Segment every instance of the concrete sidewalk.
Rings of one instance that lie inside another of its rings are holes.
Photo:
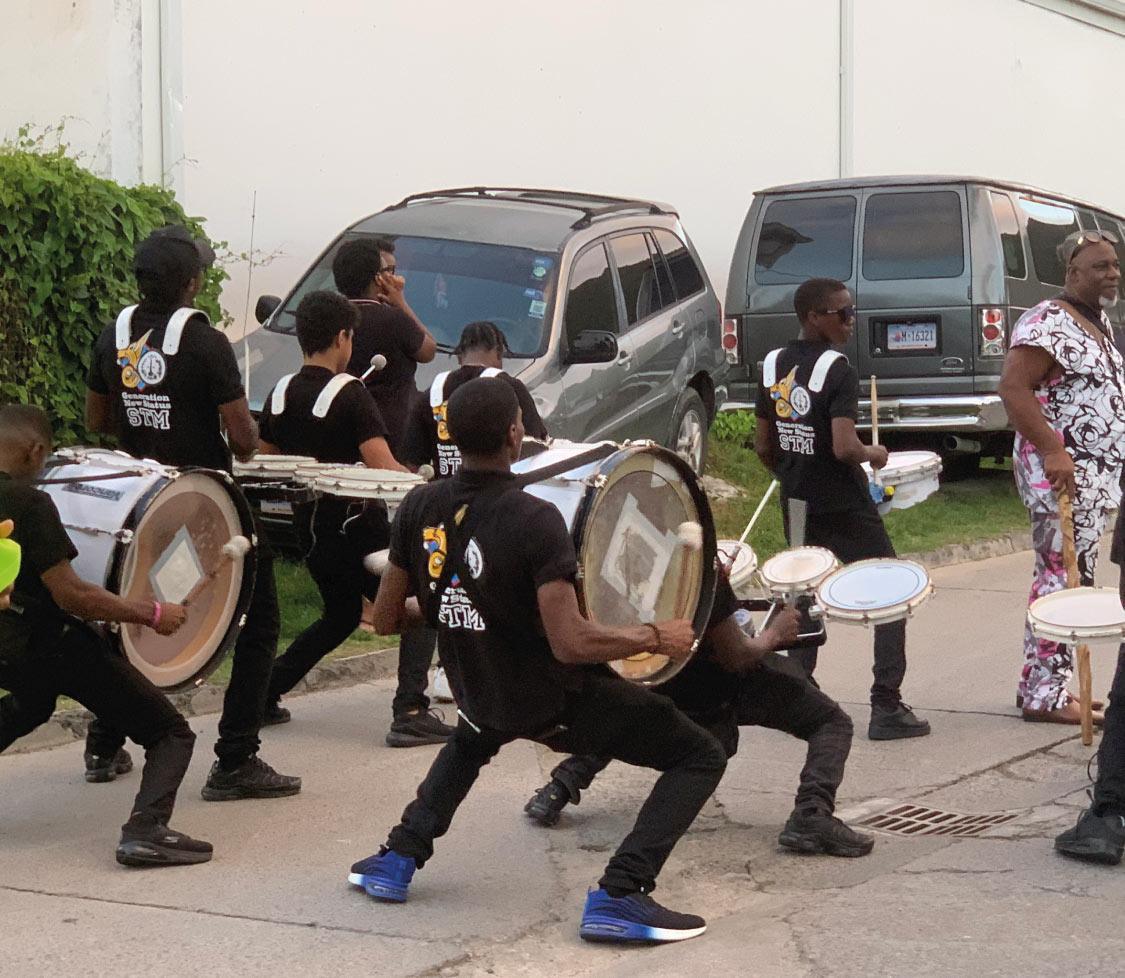
[[[293,799],[208,805],[199,799],[217,719],[195,719],[200,744],[177,811],[176,827],[215,842],[217,859],[207,866],[131,873],[113,863],[112,847],[137,783],[136,773],[108,786],[83,783],[80,745],[0,758],[0,974],[7,975],[336,975],[348,968],[379,976],[886,975],[892,976],[1118,974],[1125,955],[1125,871],[1075,865],[1053,855],[1050,840],[1085,804],[1087,750],[1072,729],[1015,720],[1014,698],[1031,555],[1026,553],[934,571],[938,592],[910,624],[907,699],[934,724],[932,737],[892,744],[865,740],[872,635],[859,627],[833,626],[818,675],[824,688],[848,705],[858,729],[840,806],[858,819],[901,801],[959,813],[1014,812],[1016,818],[975,838],[879,836],[874,854],[858,861],[797,857],[776,849],[776,836],[791,804],[804,745],[767,730],[743,730],[742,746],[717,794],[668,863],[657,898],[708,917],[710,929],[700,940],[647,951],[584,945],[576,932],[583,895],[622,836],[653,778],[649,773],[615,764],[553,831],[535,828],[520,814],[523,803],[558,758],[541,748],[515,743],[484,773],[434,860],[417,876],[407,905],[384,907],[345,887],[349,862],[375,850],[430,763],[436,748],[392,751],[382,745],[393,689],[385,680],[293,699],[294,723],[265,731],[264,759],[305,779],[305,792]],[[1105,692],[1114,665],[1111,650],[1094,648],[1095,692]],[[1114,583],[1117,568],[1103,564],[1103,583]]]

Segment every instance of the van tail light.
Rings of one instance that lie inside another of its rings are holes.
[[[982,357],[1004,357],[1006,350],[1007,334],[1004,309],[988,307],[980,309],[980,329],[979,352]]]
[[[736,364],[740,363],[739,349],[738,322],[736,318],[728,317],[723,320],[722,335],[721,342],[728,364]]]

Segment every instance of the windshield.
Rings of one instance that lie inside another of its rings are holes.
[[[397,273],[405,278],[405,297],[416,314],[433,335],[440,347],[454,348],[466,324],[483,319],[493,322],[505,333],[511,357],[535,357],[545,350],[548,338],[545,324],[549,322],[556,282],[558,255],[518,247],[434,238],[387,235],[394,242]],[[348,234],[332,247],[306,276],[268,324],[270,330],[292,334],[295,329],[295,309],[305,295],[316,290],[335,290],[331,267],[340,243],[362,235]]]

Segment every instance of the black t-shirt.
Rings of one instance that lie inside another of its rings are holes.
[[[857,418],[859,387],[857,371],[841,356],[830,366],[820,391],[810,390],[810,378],[821,355],[832,349],[828,343],[796,340],[784,347],[777,359],[774,384],[767,388],[764,382],[759,387],[756,415],[774,422],[777,438],[777,471],[783,498],[805,499],[809,513],[852,511],[867,508],[870,504],[868,480],[861,466],[840,461],[833,455],[832,418]]]
[[[166,325],[174,310],[153,311],[141,306],[132,315],[129,346],[118,350],[113,323],[103,331],[96,342],[87,382],[88,389],[111,398],[114,422],[123,448],[135,457],[148,458],[177,467],[199,466],[230,471],[232,455],[221,434],[218,406],[243,398],[244,392],[234,353],[227,338],[208,323],[202,313],[186,322],[176,354],[162,353]]]
[[[578,564],[571,536],[557,508],[520,490],[504,490],[514,477],[507,473],[462,471],[452,478],[435,481],[412,490],[399,508],[391,533],[390,561],[407,572],[426,619],[440,633],[439,652],[456,699],[466,716],[477,725],[513,733],[536,734],[556,723],[565,705],[565,691],[581,687],[583,668],[561,664],[553,656],[538,616],[537,588],[555,580],[575,581]],[[444,588],[441,583],[449,546],[446,528],[453,526],[453,515],[466,503],[471,504],[466,522],[472,537],[461,546],[467,578],[462,581],[456,553]],[[479,521],[472,525],[481,506]]]
[[[260,435],[262,440],[278,447],[283,454],[314,457],[318,462],[348,464],[362,461],[360,445],[373,438],[387,438],[387,433],[383,418],[370,393],[362,383],[354,380],[338,390],[324,418],[314,416],[313,409],[318,397],[335,375],[327,368],[307,365],[291,378],[285,391],[284,408],[281,414],[273,414],[273,389],[266,397],[260,417]]]
[[[682,670],[665,683],[656,687],[656,691],[671,698],[679,708],[690,714],[706,716],[732,702],[737,692],[738,677],[717,664],[713,659],[715,651],[709,640],[710,631],[735,613],[738,607],[738,600],[724,577],[720,575],[706,632],[697,651]]]
[[[486,368],[478,365],[462,366],[449,373],[444,382],[442,403],[437,408],[431,407],[429,391],[419,397],[407,428],[401,461],[407,464],[417,466],[428,463],[433,466],[436,477],[448,477],[460,469],[461,459],[460,451],[450,437],[446,424],[446,412],[448,399],[459,386],[480,376]],[[512,386],[520,405],[525,431],[528,436],[545,440],[548,434],[530,394],[523,382],[502,372],[498,375]]]
[[[41,575],[63,561],[73,560],[78,553],[66,531],[53,500],[45,493],[28,485],[12,480],[8,474],[0,472],[0,521],[10,519],[16,523],[12,537],[22,548],[20,571],[14,585],[12,602],[22,613],[10,609],[0,612],[0,655],[24,647],[37,628],[47,621],[61,618],[63,614],[41,579]]]
[[[351,300],[361,316],[353,338],[353,354],[346,370],[353,375],[362,376],[370,367],[370,361],[375,354],[382,354],[388,361],[383,369],[371,374],[365,382],[381,412],[388,431],[388,442],[397,459],[401,449],[407,423],[418,395],[414,380],[417,366],[415,358],[425,339],[424,333],[406,313],[394,306],[373,300]]]

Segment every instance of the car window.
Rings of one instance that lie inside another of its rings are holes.
[[[601,330],[619,334],[617,302],[607,255],[603,243],[598,243],[580,254],[571,270],[564,315],[564,327],[567,338],[571,339],[586,330]]]
[[[1097,213],[1096,220],[1098,228],[1111,233],[1118,239],[1114,247],[1123,270],[1125,270],[1125,230],[1119,222],[1105,214]],[[1120,330],[1125,322],[1125,295],[1119,287],[1118,301],[1106,311],[1116,327]],[[1125,337],[1120,337],[1119,342],[1125,342]]]
[[[776,200],[769,204],[764,215],[755,257],[755,281],[760,284],[798,284],[812,277],[825,277],[848,281],[852,274],[856,197],[840,196]]]
[[[1020,208],[1026,218],[1026,229],[1034,270],[1041,283],[1062,286],[1065,282],[1065,271],[1057,250],[1067,235],[1078,230],[1078,221],[1073,209],[1063,205],[1038,201],[1020,196],[1019,201]]]
[[[677,295],[678,300],[683,300],[701,291],[704,287],[704,278],[694,258],[684,242],[675,234],[664,229],[654,229],[656,240],[666,260]]]
[[[661,298],[655,267],[652,261],[645,235],[641,232],[610,238],[610,246],[617,269],[625,305],[627,325],[631,326],[657,312],[661,306]]]
[[[862,264],[863,277],[869,281],[886,280],[952,278],[960,276],[965,270],[963,227],[960,196],[954,190],[874,194],[865,205]]]
[[[648,234],[646,239],[656,272],[661,298],[661,308],[675,304],[677,300],[675,291],[667,264],[651,234]]]
[[[1025,280],[1027,271],[1025,254],[1017,217],[1014,206],[1007,195],[993,191],[989,193],[993,212],[1000,236],[1006,276]]]

